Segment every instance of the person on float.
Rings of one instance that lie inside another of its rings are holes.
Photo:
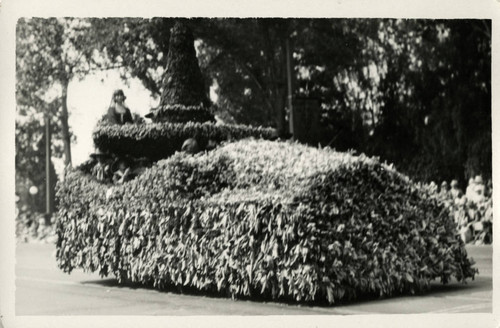
[[[114,162],[112,166],[113,174],[113,183],[117,184],[121,184],[130,180],[133,178],[131,170],[131,164],[129,159],[127,158],[119,158]]]
[[[92,169],[92,174],[96,179],[97,181],[105,183],[110,181],[112,173],[111,172],[111,168],[109,163],[111,159],[111,155],[98,149],[89,156],[98,162],[95,165]]]
[[[126,97],[121,89],[118,89],[113,92],[112,98],[107,114],[107,121],[113,124],[118,124],[122,125],[128,123],[133,123],[133,121],[130,109],[126,106],[125,101]]]

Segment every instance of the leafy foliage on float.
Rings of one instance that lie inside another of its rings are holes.
[[[195,137],[199,142],[201,147],[205,148],[209,140],[219,143],[228,140],[237,140],[250,137],[268,139],[272,139],[276,137],[276,132],[273,128],[253,127],[242,125],[216,124],[210,122],[200,123],[189,122],[185,123],[165,123],[115,125],[105,124],[98,124],[94,130],[93,134],[94,144],[103,151],[108,151],[118,155],[129,155],[135,157],[147,157],[155,160],[166,158],[171,155],[176,151],[180,150],[183,143],[186,139]]]
[[[208,108],[202,105],[198,106],[188,106],[178,104],[174,105],[164,105],[152,110],[151,114],[151,118],[155,123],[160,122],[182,123],[191,122],[196,122],[200,123],[209,122],[215,122],[215,118]]]
[[[457,237],[453,220],[446,209],[424,185],[419,185],[375,159],[290,143],[250,140],[226,144],[211,152],[192,156],[180,153],[159,162],[134,180],[109,189],[78,170],[69,171],[57,190],[60,203],[57,224],[57,259],[59,267],[68,272],[75,268],[98,272],[104,276],[112,274],[122,280],[151,284],[161,289],[169,286],[192,287],[202,291],[225,292],[234,297],[261,296],[270,299],[291,299],[299,301],[324,301],[332,303],[342,300],[351,300],[366,294],[383,296],[424,291],[435,278],[447,283],[453,276],[460,281],[474,277],[476,272],[467,256],[463,242]]]

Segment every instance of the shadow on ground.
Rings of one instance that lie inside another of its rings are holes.
[[[319,307],[346,306],[354,304],[361,304],[377,300],[396,300],[400,298],[411,296],[444,296],[442,295],[452,296],[473,290],[477,292],[491,290],[487,283],[478,285],[474,283],[480,281],[487,282],[492,280],[487,277],[476,276],[476,280],[464,282],[458,282],[454,281],[447,284],[443,284],[438,281],[431,282],[429,289],[411,294],[412,293],[396,293],[391,296],[386,296],[382,297],[372,294],[367,294],[359,295],[355,300],[345,300],[339,301],[334,304],[330,304],[325,301],[296,301],[292,299],[283,298],[273,299],[261,295],[253,296],[239,296],[234,299],[245,301],[260,302],[268,302],[279,303],[289,305],[299,305],[302,307]],[[159,289],[150,284],[144,284],[127,281],[121,282],[114,278],[106,278],[108,279],[81,281],[82,285],[97,285],[109,288],[130,289],[142,289],[156,291],[160,293],[170,293],[179,295],[194,296],[201,296],[211,298],[232,298],[229,293],[221,292],[200,291],[196,288],[183,286],[184,287],[170,286]]]

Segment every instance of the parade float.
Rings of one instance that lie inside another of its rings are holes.
[[[91,173],[96,163],[93,159],[76,168],[67,170],[57,192],[59,208],[56,221],[58,266],[65,272],[80,269],[115,277],[121,282],[138,283],[164,290],[194,290],[206,293],[219,293],[236,298],[245,297],[264,299],[324,302],[331,303],[372,295],[384,297],[405,293],[416,293],[429,289],[432,281],[447,283],[453,279],[463,281],[476,275],[448,210],[425,185],[417,183],[375,158],[307,146],[295,142],[276,140],[274,129],[214,123],[195,54],[192,34],[179,22],[172,31],[160,105],[148,114],[151,123],[117,125],[100,122],[93,133],[94,145],[102,151],[113,155],[148,159],[149,163],[132,179],[120,184],[98,182]]]

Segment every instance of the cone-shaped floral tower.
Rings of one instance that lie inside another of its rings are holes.
[[[205,122],[214,120],[214,116],[210,113],[208,109],[210,102],[207,96],[206,90],[201,72],[198,63],[194,46],[194,38],[189,28],[181,22],[177,22],[171,30],[171,34],[165,74],[163,78],[163,89],[159,107],[155,109],[148,115],[154,122],[162,122],[183,123],[191,121],[196,122]]]
[[[165,105],[173,105],[198,106],[201,104],[208,105],[203,79],[196,56],[194,45],[194,40],[192,32],[183,24],[178,21],[172,29],[167,60],[166,72],[163,81],[163,93],[162,91],[160,106]]]
[[[275,129],[240,125],[215,124],[215,119],[210,110],[210,104],[196,55],[193,35],[186,25],[178,21],[171,30],[170,41],[165,73],[163,79],[163,89],[159,106],[145,116],[152,120],[153,124],[118,125],[114,124],[98,124],[93,133],[94,144],[98,149],[120,156],[129,156],[137,158],[146,157],[153,161],[167,158],[177,151],[181,151],[188,140],[195,141],[198,151],[207,150],[217,144],[229,139],[234,140],[251,137],[270,139],[274,138],[276,134]]]

